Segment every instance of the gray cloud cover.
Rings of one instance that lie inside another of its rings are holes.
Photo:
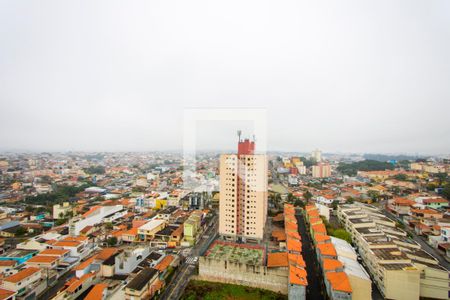
[[[37,150],[150,150],[181,149],[183,108],[193,107],[267,107],[270,149],[308,151],[318,147],[326,151],[436,153],[450,153],[450,1],[289,1],[215,1],[207,0],[173,1],[0,1],[0,149]],[[234,125],[230,125],[230,137],[224,136],[223,125],[219,135],[216,126],[203,127],[199,148],[230,148],[230,141],[235,141]]]

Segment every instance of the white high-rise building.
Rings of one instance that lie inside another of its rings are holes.
[[[254,154],[255,144],[247,139],[243,141],[239,141],[238,150],[238,154],[225,154],[220,156],[220,203],[219,234],[226,239],[258,242],[262,240],[264,236],[264,232],[267,216],[267,180],[268,168],[266,155],[260,154]]]
[[[321,151],[317,149],[313,151],[311,155],[311,157],[315,159],[316,162],[320,162],[322,161],[321,152]]]

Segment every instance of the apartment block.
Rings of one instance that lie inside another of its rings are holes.
[[[243,141],[239,141],[237,154],[229,154],[221,155],[220,160],[220,202],[219,206],[220,210],[219,229],[220,235],[226,239],[258,242],[262,240],[264,235],[264,230],[267,217],[267,177],[268,171],[266,156],[261,154],[254,154],[255,144],[247,139]]]
[[[408,238],[406,232],[396,227],[395,222],[384,216],[378,208],[368,205],[356,203],[354,205],[339,205],[337,215],[339,220],[352,237],[353,241],[373,280],[384,297],[390,299],[417,299],[421,298],[448,299],[450,288],[449,272],[440,266],[435,258],[421,249],[420,245]]]

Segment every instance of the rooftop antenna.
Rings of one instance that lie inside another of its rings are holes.
[[[241,137],[242,131],[240,130],[238,130],[237,133],[239,141],[240,143],[241,141]]]

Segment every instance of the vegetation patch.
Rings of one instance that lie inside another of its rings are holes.
[[[288,300],[287,296],[285,295],[262,289],[254,288],[238,285],[192,280],[188,285],[181,299],[184,300],[195,300],[199,299],[208,300],[232,300]]]

